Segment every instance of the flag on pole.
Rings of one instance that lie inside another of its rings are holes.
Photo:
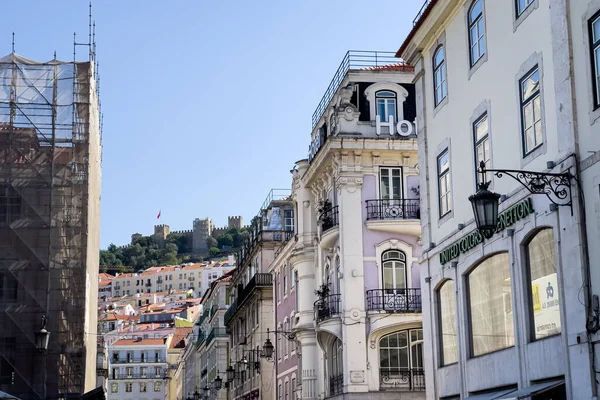
[[[157,216],[157,219],[160,219],[161,215],[161,210],[159,210],[159,212]]]

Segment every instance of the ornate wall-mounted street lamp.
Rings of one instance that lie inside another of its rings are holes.
[[[40,331],[35,333],[36,347],[39,353],[45,353],[48,348],[50,332],[46,330],[47,319],[46,315],[42,315],[41,323],[41,327]]]
[[[274,346],[271,341],[269,337],[269,333],[279,334],[283,335],[288,341],[294,341],[295,339],[293,332],[284,331],[278,330],[270,331],[267,327],[267,338],[263,346],[263,351],[260,355],[260,357],[264,358],[273,363],[273,358]]]
[[[487,172],[491,172],[500,179],[504,175],[509,176],[516,180],[532,194],[545,194],[552,203],[558,206],[568,206],[572,208],[572,202],[571,181],[572,175],[568,172],[558,174],[554,173],[545,173],[528,171],[512,170],[487,169],[484,161],[481,160],[478,171],[481,175],[481,179],[478,185],[478,191],[469,197],[469,201],[471,202],[477,227],[483,236],[488,239],[492,237],[496,230],[498,215],[498,203],[500,195],[488,190],[490,182],[486,182],[486,176]]]

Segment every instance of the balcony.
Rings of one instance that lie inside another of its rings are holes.
[[[341,294],[333,294],[324,297],[318,300],[314,304],[315,316],[317,323],[321,322],[336,316],[339,316],[341,311]]]
[[[192,275],[191,275],[188,277],[188,281],[195,281],[195,277]]]
[[[373,311],[395,313],[421,313],[422,309],[421,296],[421,289],[374,289],[366,291],[366,307],[367,311]]]
[[[147,287],[151,287],[152,285],[153,284],[149,281],[145,283],[146,288]]]
[[[323,212],[319,215],[318,222],[321,227],[321,233],[320,244],[322,248],[328,249],[332,247],[337,241],[339,237],[339,207],[337,206],[333,207],[329,206],[325,206]]]
[[[256,273],[252,278],[248,284],[238,293],[237,303],[240,307],[244,302],[256,288],[261,288],[263,287],[272,289],[273,282],[272,279],[272,274],[268,273]]]
[[[398,63],[400,60],[395,57],[395,52],[360,51],[348,51],[343,59],[320,102],[312,116],[312,129],[314,129],[318,123],[334,95],[344,79],[349,70],[360,70],[371,67],[375,67]]]
[[[371,230],[413,235],[414,236],[420,236],[421,232],[420,213],[420,203],[419,199],[376,199],[376,200],[366,200],[366,227]]]
[[[339,395],[343,393],[343,374],[338,374],[340,375],[336,375],[329,378],[329,395],[332,396]]]
[[[380,390],[392,390],[423,391],[425,390],[425,377],[423,368],[380,368]]]
[[[166,373],[158,374],[150,373],[146,374],[136,373],[134,374],[117,374],[113,375],[112,379],[115,380],[141,379],[163,379],[167,378],[167,374]]]
[[[237,310],[237,300],[230,305],[224,316],[224,325],[227,327],[229,323],[235,314]]]
[[[210,333],[208,335],[206,341],[207,347],[213,341],[215,337],[228,337],[228,335],[225,328],[223,327],[217,327],[212,329]]]
[[[198,326],[202,325],[205,320],[208,316],[210,312],[210,309],[206,308],[203,313],[199,319],[197,323]]]
[[[206,336],[204,332],[200,331],[200,332],[197,339],[195,343],[196,347],[196,348],[200,347],[205,340]]]
[[[252,257],[254,251],[260,243],[269,242],[287,243],[294,235],[294,231],[278,230],[264,230],[261,228],[254,228],[249,237],[243,245],[237,255],[236,258],[238,268],[241,268],[248,259]]]
[[[114,359],[114,357],[111,361],[111,364],[123,364],[142,363],[146,364],[159,363],[166,363],[166,361],[161,361],[162,359],[161,358],[155,359],[157,358],[143,358],[139,357],[141,358],[118,359]]]

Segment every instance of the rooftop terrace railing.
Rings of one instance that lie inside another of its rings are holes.
[[[375,51],[365,51],[351,50],[346,53],[344,57],[320,102],[312,116],[312,129],[314,129],[335,93],[341,84],[346,74],[350,70],[354,70],[367,68],[378,67],[401,62],[401,60],[395,57],[395,52]]]
[[[416,25],[431,2],[433,0],[425,0],[421,8],[417,14],[413,21],[413,26]]]

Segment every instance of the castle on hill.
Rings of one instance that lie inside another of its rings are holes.
[[[229,216],[227,226],[223,227],[215,227],[213,221],[209,218],[196,218],[193,222],[193,229],[189,230],[175,231],[171,232],[169,225],[164,224],[154,225],[154,233],[152,236],[154,241],[160,248],[164,248],[167,238],[172,234],[181,234],[185,236],[188,244],[191,244],[192,253],[200,253],[208,250],[206,240],[209,237],[217,238],[231,228],[243,229],[243,216]],[[131,243],[144,236],[139,233],[131,234]]]

